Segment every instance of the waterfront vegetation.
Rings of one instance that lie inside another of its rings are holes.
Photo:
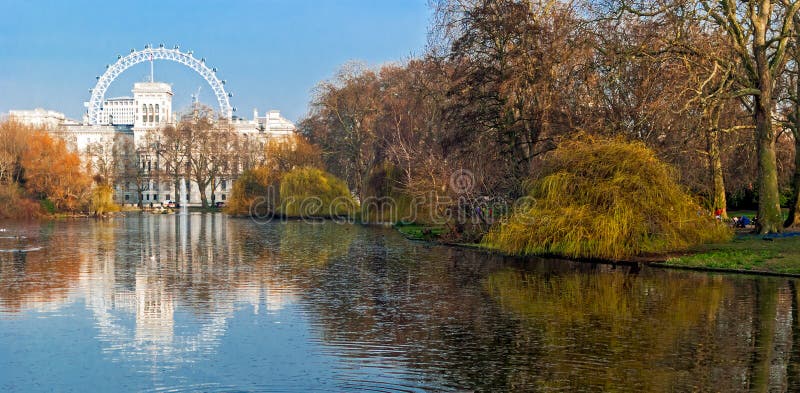
[[[311,167],[297,167],[284,173],[262,166],[244,172],[234,185],[230,200],[224,211],[229,214],[241,216],[251,215],[264,217],[273,215],[294,218],[350,216],[356,213],[357,205],[344,181],[320,169]]]
[[[26,126],[12,121],[0,122],[0,193],[0,218],[34,218],[52,215],[87,213],[99,200],[92,198],[92,184],[104,185],[103,179],[92,179],[77,153],[68,150],[65,141],[50,136],[45,129]],[[107,211],[114,209],[104,201],[102,210]],[[96,192],[94,197],[101,196]]]
[[[593,258],[618,260],[642,254],[661,253],[685,249],[693,245],[730,240],[732,230],[704,212],[700,206],[676,181],[673,169],[663,163],[642,142],[631,143],[620,140],[579,136],[576,140],[565,142],[543,162],[541,176],[530,186],[529,201],[518,207],[508,219],[495,226],[484,239],[486,246],[513,254],[541,254],[560,255],[576,258]]]
[[[321,217],[352,216],[356,211],[357,205],[344,181],[320,169],[308,167],[294,168],[282,176],[280,184],[280,202],[278,212],[286,217]]]
[[[109,185],[105,184],[101,184],[92,189],[90,200],[90,211],[96,215],[103,215],[109,213],[119,212],[122,208],[113,201],[114,189]]]
[[[277,172],[270,169],[264,166],[260,166],[252,169],[245,170],[234,183],[233,187],[224,210],[228,214],[239,216],[257,215],[262,216],[267,214],[275,208],[275,205],[267,204],[275,198],[273,193],[277,191],[280,179]]]

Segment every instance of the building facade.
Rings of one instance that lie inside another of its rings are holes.
[[[36,127],[42,127],[52,129],[60,126],[68,122],[66,117],[63,113],[39,108],[31,110],[12,110],[8,112],[8,119]]]
[[[165,127],[177,124],[177,116],[173,113],[171,85],[161,82],[142,82],[133,84],[132,97],[111,98],[104,100],[101,115],[104,124],[94,125],[69,120],[61,113],[39,109],[28,111],[10,111],[9,118],[37,127],[44,126],[54,135],[65,140],[69,148],[79,153],[98,171],[106,171],[113,180],[116,201],[121,204],[137,204],[157,206],[169,201],[195,205],[201,205],[201,194],[196,182],[186,175],[186,170],[182,171],[180,181],[176,183],[174,177],[169,175],[169,163],[157,146],[162,131]],[[242,146],[261,152],[268,141],[289,139],[296,131],[295,124],[281,116],[279,111],[271,110],[261,117],[255,109],[252,119],[233,118],[225,129],[240,136]],[[205,193],[209,202],[225,202],[239,172],[254,164],[237,158],[234,163],[211,184],[206,187]],[[114,171],[100,167],[113,161]]]
[[[130,97],[119,97],[117,98],[111,98],[104,101],[102,114],[103,124],[116,125],[133,125],[136,114],[136,107],[134,98]]]

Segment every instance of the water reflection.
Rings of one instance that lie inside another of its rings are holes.
[[[545,260],[518,260],[406,241],[391,230],[298,222],[261,224],[210,214],[168,216],[132,215],[119,220],[15,225],[8,230],[26,247],[44,247],[39,251],[0,253],[0,371],[0,388],[47,386],[69,391],[101,372],[115,376],[132,390],[187,388],[203,390],[369,390],[392,391],[435,390],[521,391],[532,390],[712,391],[792,390],[800,389],[798,295],[795,281],[629,268]],[[76,368],[71,357],[56,350],[65,343],[74,346],[86,368]],[[26,375],[22,370],[39,368],[44,358],[52,372]]]

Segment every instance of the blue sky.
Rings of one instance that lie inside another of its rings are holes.
[[[332,77],[340,66],[350,60],[360,60],[372,66],[394,61],[401,61],[424,51],[431,11],[425,0],[407,0],[187,1],[161,1],[139,0],[93,2],[83,1],[0,1],[4,16],[0,22],[0,113],[13,109],[45,108],[63,112],[73,118],[80,119],[97,75],[132,48],[141,49],[147,44],[180,45],[182,50],[193,50],[195,57],[205,57],[209,66],[218,68],[218,76],[227,81],[226,89],[235,94],[231,102],[240,116],[250,118],[253,110],[279,109],[287,118],[296,121],[306,114],[312,90],[318,81]],[[173,84],[175,109],[186,107],[199,87],[201,101],[217,105],[206,82],[191,70],[178,64],[155,61],[155,79]],[[149,65],[141,64],[128,69],[110,87],[105,97],[130,95],[133,82],[144,80],[149,74]]]

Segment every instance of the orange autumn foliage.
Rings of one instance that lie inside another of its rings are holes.
[[[53,138],[45,132],[37,131],[29,136],[27,149],[22,155],[21,163],[25,170],[25,187],[34,197],[51,200],[57,210],[66,211],[76,211],[87,201],[92,179],[83,171],[80,158],[77,154],[69,151],[63,140]]]

